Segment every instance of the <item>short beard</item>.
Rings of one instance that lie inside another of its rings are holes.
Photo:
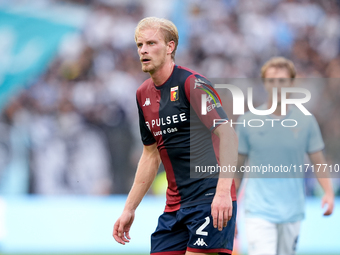
[[[151,66],[145,66],[145,68],[142,64],[142,70],[143,72],[148,73],[154,71],[154,68],[150,70],[149,67]]]

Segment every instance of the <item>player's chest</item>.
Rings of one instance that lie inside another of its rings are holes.
[[[262,150],[266,150],[271,151],[275,147],[280,147],[281,150],[293,151],[297,150],[298,151],[302,149],[303,151],[306,146],[306,141],[307,133],[304,128],[299,125],[295,127],[281,126],[275,126],[270,125],[257,128],[254,127],[250,128],[248,126],[249,136],[249,141],[250,147],[254,148],[259,148]]]
[[[145,96],[145,102],[142,107],[143,114],[147,125],[149,126],[151,131],[158,131],[170,128],[179,129],[185,126],[190,125],[189,121],[190,113],[190,107],[186,100],[185,95],[181,95],[177,86],[168,89],[169,91],[162,90],[155,93],[151,93]]]

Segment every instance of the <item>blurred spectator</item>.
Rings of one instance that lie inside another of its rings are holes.
[[[33,193],[44,194],[75,194],[98,195],[105,195],[110,194],[112,182],[112,176],[109,170],[109,160],[106,143],[104,138],[100,131],[89,125],[85,125],[81,117],[75,112],[72,104],[67,101],[60,101],[57,117],[44,114],[37,114],[32,117],[32,169],[33,185],[32,189]]]
[[[0,194],[5,195],[19,195],[28,193],[29,189],[29,180],[30,176],[29,171],[29,135],[28,131],[29,117],[26,110],[22,106],[21,98],[17,98],[10,102],[6,109],[4,111],[0,120]]]

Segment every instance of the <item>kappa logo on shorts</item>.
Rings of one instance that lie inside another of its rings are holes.
[[[198,238],[197,241],[192,245],[203,246],[208,246],[203,239],[204,238]]]

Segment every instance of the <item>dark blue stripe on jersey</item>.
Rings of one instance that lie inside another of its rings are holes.
[[[197,200],[210,202],[213,196],[218,179],[194,179],[190,178],[190,170],[195,171],[195,166],[210,165],[216,166],[217,162],[211,138],[211,133],[200,120],[195,112],[191,107],[185,93],[185,83],[187,79],[192,73],[185,70],[176,68],[173,74],[169,80],[159,88],[161,91],[161,96],[159,112],[160,118],[170,116],[182,114],[186,117],[187,121],[165,126],[161,126],[162,134],[164,145],[170,159],[181,198],[182,207],[197,203]],[[178,86],[178,100],[172,102],[170,99],[171,88]],[[173,135],[168,133],[172,128],[176,129]],[[204,195],[211,194],[208,196]]]

